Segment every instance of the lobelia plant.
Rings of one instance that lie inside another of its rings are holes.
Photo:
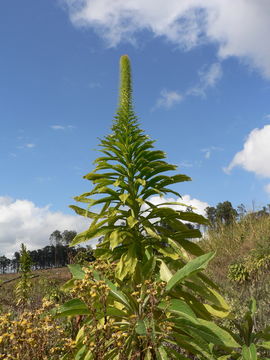
[[[21,277],[15,287],[15,294],[17,301],[17,305],[20,306],[24,307],[29,301],[30,296],[30,292],[32,288],[31,275],[32,260],[31,257],[24,244],[21,244],[20,256],[19,261],[19,270],[21,274]]]
[[[112,133],[101,140],[101,151],[103,155],[95,160],[96,168],[84,177],[93,183],[93,190],[74,198],[79,202],[87,204],[87,209],[72,205],[76,213],[91,218],[90,228],[73,239],[71,246],[100,237],[100,242],[94,252],[96,262],[86,267],[71,264],[70,268],[73,278],[63,287],[72,293],[75,298],[62,306],[58,312],[58,316],[84,315],[85,317],[76,339],[77,351],[75,359],[189,359],[191,354],[199,359],[217,359],[221,356],[240,346],[231,334],[214,323],[213,317],[227,317],[230,309],[213,283],[202,272],[213,257],[213,252],[205,254],[198,245],[189,239],[202,237],[200,231],[187,227],[186,222],[194,222],[200,224],[207,224],[207,220],[198,214],[178,210],[180,202],[162,202],[162,197],[169,193],[181,197],[179,193],[173,190],[169,186],[179,182],[192,180],[186,175],[164,175],[169,171],[175,170],[176,166],[165,162],[165,152],[154,149],[154,143],[140,128],[132,107],[132,92],[130,62],[128,56],[124,55],[120,60],[120,89],[119,104],[112,128]],[[154,195],[160,195],[161,204],[153,204],[150,197]],[[92,207],[100,207],[100,211],[93,212]]]

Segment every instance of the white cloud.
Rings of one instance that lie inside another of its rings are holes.
[[[80,232],[87,229],[89,225],[89,221],[81,216],[71,215],[65,214],[61,212],[54,212],[50,210],[49,206],[39,207],[29,200],[14,200],[5,196],[0,198],[0,247],[1,251],[0,255],[4,254],[10,257],[14,254],[14,252],[19,250],[21,243],[25,243],[28,249],[31,250],[43,247],[49,244],[49,237],[52,232],[57,229],[61,231],[68,230],[73,230]]]
[[[28,149],[36,147],[36,144],[32,143],[28,143],[24,144],[16,147],[19,149],[24,149],[28,148]]]
[[[160,98],[157,100],[155,108],[156,107],[164,107],[169,109],[170,108],[174,105],[182,101],[183,97],[181,94],[175,91],[169,91],[165,89],[163,89],[160,94]]]
[[[57,130],[61,130],[72,129],[76,127],[72,125],[62,126],[64,125],[62,125],[51,125],[50,128],[57,131]]]
[[[176,91],[169,91],[165,89],[162,90],[158,99],[155,106],[154,106],[153,110],[160,107],[164,107],[168,109],[184,100],[185,97],[192,96],[197,96],[206,97],[206,91],[210,88],[215,87],[217,81],[221,79],[222,75],[222,69],[220,63],[214,63],[207,67],[206,67],[198,72],[199,80],[197,84],[186,91],[182,94]]]
[[[215,87],[216,83],[221,79],[222,75],[222,69],[220,63],[214,63],[209,66],[209,67],[199,71],[199,83],[194,86],[187,91],[187,95],[200,96],[205,97],[207,89]]]
[[[76,26],[93,28],[96,32],[106,40],[109,46],[115,46],[121,42],[136,43],[136,35],[143,30],[149,30],[156,37],[162,37],[184,49],[188,50],[198,45],[211,43],[216,45],[218,55],[221,59],[233,56],[260,70],[263,76],[270,78],[270,48],[264,37],[270,32],[270,0],[236,0],[228,2],[228,0],[170,0],[166,1],[156,0],[62,0],[68,7],[72,23]]]
[[[201,215],[205,216],[205,208],[209,206],[209,204],[205,202],[199,200],[195,198],[191,198],[191,196],[187,194],[182,196],[182,198],[176,198],[178,199],[173,198],[169,198],[157,196],[153,196],[148,200],[152,203],[156,205],[162,203],[177,202],[187,205],[188,207],[192,207],[194,212]],[[183,211],[187,210],[185,206],[177,205],[169,205],[169,207],[176,209],[174,210],[179,210]]]
[[[24,145],[26,146],[24,147],[30,148],[34,148],[36,145],[33,143],[28,143]]]
[[[60,125],[51,125],[50,128],[54,130],[63,130],[66,128],[64,126]]]
[[[226,172],[230,172],[234,167],[239,166],[243,168],[248,171],[253,172],[257,175],[268,178],[270,178],[270,125],[266,125],[260,129],[257,128],[251,131],[247,138],[245,142],[242,150],[236,154],[231,162],[228,167],[224,169]]]
[[[219,147],[214,146],[210,146],[209,148],[200,149],[202,150],[200,151],[204,153],[204,157],[207,159],[209,159],[212,154],[213,151],[222,151],[223,149]]]
[[[181,167],[187,167],[188,168],[193,167],[193,163],[187,160],[184,160],[180,162],[179,165]]]

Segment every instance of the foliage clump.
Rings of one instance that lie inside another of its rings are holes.
[[[0,359],[7,360],[27,360],[31,359],[38,360],[58,360],[65,355],[70,356],[73,351],[74,343],[67,332],[65,327],[60,321],[56,322],[55,318],[47,311],[55,306],[54,302],[44,301],[42,307],[36,310],[26,310],[20,313],[16,316],[11,313],[7,313],[0,315]],[[72,356],[66,358],[72,359]]]

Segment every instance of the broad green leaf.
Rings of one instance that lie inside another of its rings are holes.
[[[142,319],[139,319],[136,324],[135,329],[136,333],[139,335],[143,335],[145,336],[147,331],[145,323]]]
[[[200,326],[195,325],[196,328],[203,334],[205,338],[212,342],[213,344],[217,344],[223,345],[227,347],[235,348],[239,347],[239,345],[231,335],[231,334],[217,325],[213,322],[211,321],[207,321],[202,319],[198,319]]]
[[[74,278],[80,280],[84,279],[85,273],[83,270],[81,265],[77,264],[71,264],[69,265],[68,266],[69,270],[71,273],[73,277]]]
[[[88,308],[84,302],[82,300],[78,299],[73,299],[58,307],[56,315],[57,317],[70,316],[75,315],[73,316],[80,315],[86,315],[90,314],[90,312]]]
[[[106,313],[107,317],[108,316],[118,317],[122,319],[128,316],[126,312],[120,309],[119,309],[115,306],[113,307],[108,307]]]
[[[197,332],[191,329],[186,329],[185,327],[185,331],[186,335],[185,336],[181,330],[180,329],[180,334],[176,332],[173,332],[172,336],[176,339],[176,344],[182,348],[195,355],[203,355],[202,359],[205,360],[213,360],[212,354],[210,354],[209,343],[204,340]]]
[[[186,212],[180,211],[178,212],[181,219],[187,221],[198,223],[198,224],[209,225],[209,220],[205,218],[201,215],[197,214],[193,212]]]
[[[198,271],[203,270],[205,269],[209,261],[213,258],[215,254],[214,252],[210,252],[210,253],[205,254],[192,260],[185,265],[173,275],[173,276],[169,281],[166,287],[166,291],[170,291],[173,287],[186,278],[190,275],[193,274]]]
[[[143,186],[145,186],[147,184],[145,180],[140,178],[137,178],[136,181],[137,182]]]
[[[249,309],[251,313],[252,318],[255,314],[257,309],[256,299],[253,297],[251,297],[249,305]]]
[[[160,240],[161,239],[159,235],[150,227],[152,226],[145,226],[144,224],[144,228],[148,235],[152,237]]]
[[[73,205],[68,206],[72,209],[79,215],[91,218],[92,219],[99,215],[99,214],[92,212],[88,211],[90,210],[84,209],[74,205]]]
[[[156,258],[153,256],[151,256],[145,263],[142,268],[142,272],[144,279],[150,279],[155,269],[156,265]]]
[[[123,292],[117,289],[117,288],[111,281],[107,280],[105,280],[105,281],[107,285],[110,289],[110,293],[113,297],[115,299],[121,303],[126,306],[126,308],[132,311],[132,308],[127,298]]]
[[[198,232],[194,233],[195,232],[190,233],[189,230],[187,234],[184,233],[179,236],[173,235],[172,234],[173,239],[179,243],[181,247],[182,247],[190,254],[196,256],[200,256],[204,254],[204,251],[194,242],[188,240],[185,238],[198,238],[202,236],[198,230],[195,230],[199,232],[197,233]]]
[[[247,345],[243,345],[242,350],[242,352],[243,360],[257,360],[257,351],[256,347],[254,343],[253,343],[248,347]]]
[[[157,248],[159,253],[163,254],[164,256],[169,257],[174,260],[180,259],[179,258],[179,254],[174,251],[175,250],[170,247],[158,246],[160,247],[155,247]]]
[[[179,316],[180,317],[184,317],[190,320],[192,317],[196,322],[196,316],[195,314],[190,307],[185,301],[177,299],[171,299],[171,300],[167,302],[163,302],[158,305],[159,308],[165,311]]]
[[[129,196],[129,194],[128,193],[124,193],[124,194],[119,195],[120,200],[125,204]]]
[[[82,345],[76,354],[74,360],[82,360],[84,359],[84,355],[87,350],[86,346],[84,345]]]
[[[138,260],[137,255],[135,249],[135,244],[129,246],[128,251],[122,255],[116,267],[116,271],[117,277],[121,280],[123,280],[128,274],[132,275],[134,273]]]
[[[76,280],[77,279],[73,278],[69,280],[61,286],[61,289],[64,291],[68,291],[73,288],[74,284]]]
[[[78,245],[78,244],[92,239],[96,237],[101,236],[107,232],[108,230],[104,227],[100,228],[97,226],[93,226],[92,228],[85,231],[75,236],[75,237],[72,241],[69,246],[73,246]]]
[[[231,313],[227,310],[221,309],[217,307],[209,305],[210,304],[204,304],[204,306],[208,312],[212,315],[216,317],[222,318],[226,318]]]
[[[169,360],[168,355],[167,357],[167,353],[165,349],[161,344],[158,348],[159,360]]]
[[[169,282],[169,281],[172,277],[173,275],[169,269],[164,261],[160,260],[161,261],[160,270],[160,277],[162,281]]]
[[[110,235],[110,242],[111,248],[112,250],[117,247],[117,246],[121,244],[122,240],[121,236],[120,235],[118,230],[113,231]]]
[[[262,347],[268,350],[270,350],[270,341],[265,341],[267,342],[263,342],[259,344],[257,345],[261,347]]]
[[[128,225],[131,227],[129,228],[133,228],[138,222],[139,221],[135,218],[131,216],[130,215],[127,219]]]
[[[145,360],[152,360],[152,355],[150,349],[147,349],[145,356]]]

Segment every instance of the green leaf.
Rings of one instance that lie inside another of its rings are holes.
[[[139,319],[136,324],[135,329],[135,330],[138,335],[142,335],[145,336],[147,331],[146,328],[145,322],[141,319]]]
[[[129,228],[133,228],[138,222],[139,221],[135,218],[131,216],[130,215],[127,219],[128,225],[131,227]]]
[[[120,235],[118,230],[113,231],[110,235],[110,246],[112,250],[118,246],[122,243],[122,237]]]
[[[167,266],[164,261],[160,260],[161,261],[160,270],[160,277],[162,281],[164,281],[169,282],[169,281],[172,277],[173,275]]]
[[[261,347],[262,347],[268,350],[270,350],[270,341],[265,341],[267,342],[263,342],[259,344],[257,345]]]
[[[240,346],[239,345],[231,335],[231,334],[217,325],[213,322],[201,319],[197,319],[200,325],[199,326],[195,325],[195,328],[203,335],[205,339],[207,339],[214,344],[221,345],[232,348],[237,348]]]
[[[196,316],[195,314],[190,307],[185,301],[177,299],[171,299],[171,300],[167,302],[163,302],[158,305],[158,308],[179,316],[180,317],[184,317],[188,319],[189,319],[193,318],[196,322]]]
[[[71,273],[73,277],[74,278],[80,280],[84,279],[85,273],[82,269],[82,266],[78,264],[72,264],[68,265],[69,270]]]
[[[82,300],[78,299],[73,299],[60,306],[57,310],[56,317],[71,316],[83,315],[87,315],[91,313],[90,312],[88,308],[84,302]]]
[[[159,360],[169,360],[168,355],[167,357],[167,353],[165,349],[161,344],[158,348]]]
[[[185,318],[181,319],[177,318],[175,319],[171,319],[179,329],[184,330],[192,335],[196,334],[196,336],[200,336],[203,340],[213,344],[231,348],[239,348],[240,346],[231,335],[231,334],[217,325],[213,322],[197,318],[196,320],[192,319],[189,320]]]
[[[257,351],[256,347],[254,343],[251,343],[249,347],[243,344],[242,351],[243,360],[257,360]]]
[[[137,255],[135,249],[135,244],[129,246],[127,253],[124,253],[121,257],[117,265],[116,270],[117,277],[121,280],[122,280],[128,275],[130,275],[134,273],[138,260]]]
[[[170,291],[173,287],[186,278],[191,275],[198,271],[203,270],[205,269],[209,261],[214,257],[215,253],[216,252],[212,252],[205,254],[192,260],[185,265],[173,275],[173,276],[169,281],[166,287],[166,291]]]
[[[178,212],[181,219],[187,221],[198,223],[198,224],[209,225],[209,221],[201,215],[197,214],[193,212],[186,212],[180,211]]]
[[[132,307],[129,302],[127,298],[123,292],[117,289],[117,288],[111,281],[107,280],[105,280],[106,283],[110,290],[110,294],[112,295],[114,299],[123,304],[127,309],[132,311]]]
[[[93,212],[91,212],[87,209],[84,209],[74,205],[70,205],[69,207],[74,210],[77,214],[85,217],[89,217],[89,218],[93,219],[98,216],[98,214]]]
[[[123,204],[124,203],[125,204],[129,196],[129,194],[128,193],[124,193],[124,194],[119,195],[119,197]]]
[[[154,272],[156,265],[156,258],[153,256],[151,256],[145,263],[142,267],[142,272],[144,279],[150,279],[152,275]]]
[[[251,297],[249,305],[249,308],[252,318],[255,314],[257,309],[256,300],[254,297]]]

